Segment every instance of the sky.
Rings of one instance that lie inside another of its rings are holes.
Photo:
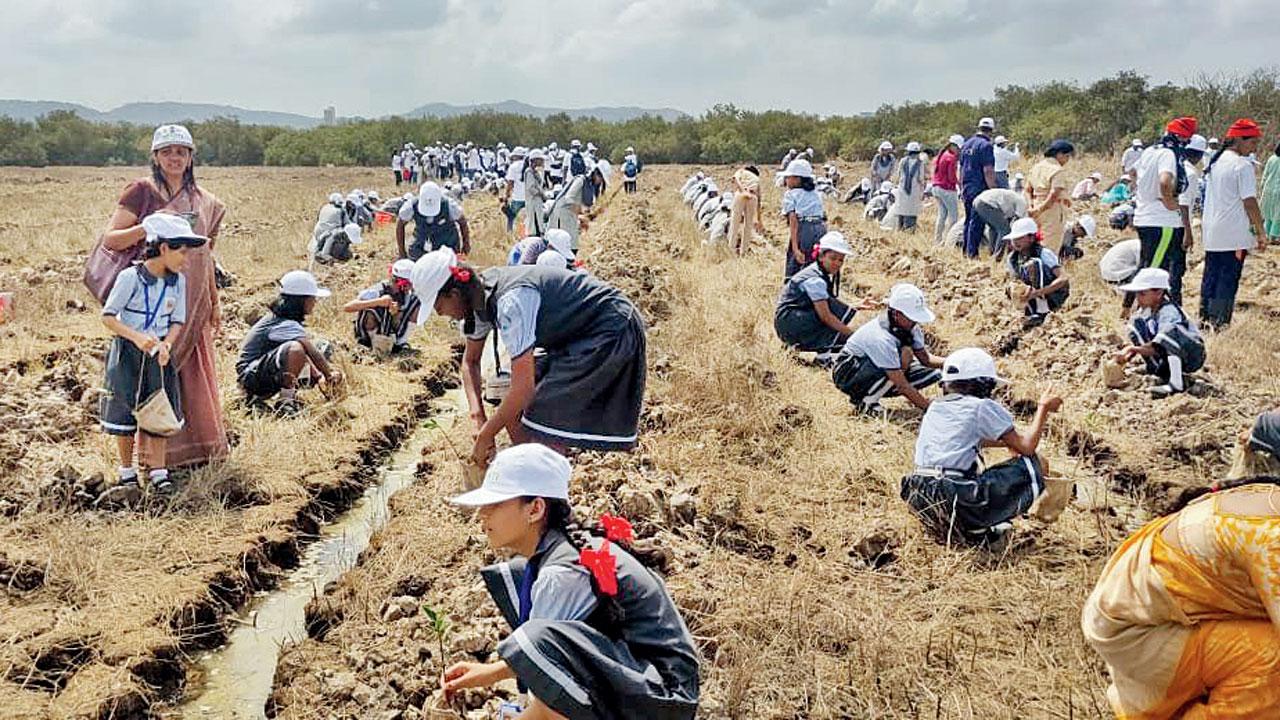
[[[723,101],[754,110],[785,109],[827,115],[872,111],[884,103],[985,98],[998,86],[1064,80],[1085,83],[1131,68],[1161,81],[1186,82],[1200,73],[1237,73],[1277,63],[1271,36],[1277,19],[1275,0],[1106,0],[631,0],[26,0],[6,3],[0,33],[0,98],[78,102],[103,110],[134,101],[206,102],[319,116],[325,106],[334,105],[339,115],[373,117],[407,111],[431,101],[464,104],[514,99],[541,106],[631,105],[675,108],[695,114]]]

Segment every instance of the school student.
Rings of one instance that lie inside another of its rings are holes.
[[[1202,279],[1200,316],[1203,322],[1216,328],[1228,325],[1232,318],[1244,262],[1249,253],[1263,251],[1267,242],[1267,234],[1258,199],[1256,172],[1250,157],[1256,150],[1261,138],[1261,128],[1252,119],[1242,118],[1232,124],[1221,149],[1213,157],[1205,172],[1206,186],[1202,231],[1205,254],[1204,274]]]
[[[1026,327],[1042,324],[1049,314],[1062,306],[1070,295],[1069,280],[1056,254],[1043,246],[1041,235],[1034,219],[1023,218],[1014,222],[1010,232],[1003,239],[1011,245],[1006,267],[1012,276],[1026,286],[1021,297],[1025,300]]]
[[[1078,259],[1084,256],[1084,252],[1077,244],[1084,238],[1092,239],[1096,237],[1097,229],[1097,221],[1090,215],[1085,215],[1066,223],[1063,230],[1062,239],[1058,253],[1059,258],[1064,261]]]
[[[471,246],[469,226],[460,203],[450,198],[446,199],[443,191],[437,183],[428,181],[422,185],[418,195],[413,201],[404,203],[399,210],[396,231],[396,240],[399,257],[415,260],[431,250],[446,247],[464,255],[469,254]],[[414,224],[414,238],[412,244],[405,248],[405,227],[411,220]]]
[[[611,176],[611,166],[606,160],[595,163],[582,174],[574,174],[553,201],[549,213],[548,227],[561,229],[569,234],[573,251],[577,251],[579,245],[581,232],[586,228],[591,218],[588,212],[605,193]]]
[[[1280,707],[1280,683],[1276,682],[1280,653],[1280,635],[1277,631],[1280,603],[1280,568],[1275,561],[1280,550],[1280,498],[1275,477],[1253,477],[1221,482],[1184,495],[1176,512],[1146,524],[1122,543],[1108,561],[1084,606],[1080,623],[1086,640],[1106,663],[1111,683],[1105,694],[1116,717],[1155,720],[1205,718],[1275,718]]]
[[[477,433],[471,459],[481,468],[489,463],[498,433],[505,428],[514,445],[532,440],[557,447],[569,446],[600,450],[629,450],[636,444],[638,423],[645,385],[646,327],[637,309],[621,292],[589,274],[559,268],[519,266],[497,267],[481,272],[459,263],[452,251],[444,247],[418,260],[412,274],[414,288],[422,302],[419,325],[434,312],[461,322],[467,340],[462,363],[462,380]],[[496,330],[511,358],[511,390],[491,416],[484,413],[481,361],[488,335]],[[544,350],[535,368],[534,347]]]
[[[919,391],[940,381],[943,358],[934,355],[927,349],[921,325],[933,322],[936,316],[928,307],[923,293],[916,285],[901,283],[893,287],[888,298],[886,311],[858,328],[846,341],[833,367],[833,381],[859,412],[870,414],[882,411],[880,401],[886,397],[901,396],[923,411],[931,403]]]
[[[526,206],[525,176],[525,158],[528,152],[523,146],[516,146],[510,153],[510,162],[503,177],[504,181],[502,185],[501,206],[507,221],[507,233],[514,232],[515,224],[520,212]]]
[[[826,232],[826,218],[821,195],[817,193],[811,164],[805,159],[797,159],[790,162],[782,175],[786,190],[783,197],[781,214],[787,219],[789,230],[789,240],[783,278],[789,278],[806,265],[813,261],[812,252],[818,241]]]
[[[279,395],[276,412],[284,417],[299,414],[302,406],[297,397],[298,381],[303,378],[323,378],[326,383],[337,384],[344,380],[341,371],[331,365],[325,355],[310,338],[302,323],[313,311],[318,299],[331,296],[328,289],[320,287],[312,273],[300,270],[287,272],[280,280],[280,293],[265,315],[246,334],[236,366],[237,382],[251,400],[257,402]]]
[[[548,244],[543,238],[535,236],[528,236],[517,241],[512,247],[508,255],[508,266],[535,264],[539,256],[548,249]]]
[[[1043,495],[1035,515],[1046,521],[1055,520],[1071,497],[1071,483],[1050,478],[1044,461],[1036,454],[1049,415],[1059,409],[1063,400],[1047,390],[1041,397],[1032,424],[1026,431],[1018,431],[1009,410],[990,397],[998,385],[1007,384],[997,373],[992,356],[979,348],[963,348],[946,357],[942,370],[943,395],[931,402],[923,418],[915,448],[915,470],[901,480],[901,495],[927,529],[943,541],[974,545],[998,543],[1010,531],[1013,518],[1026,514]],[[979,451],[984,446],[1006,447],[1017,456],[1009,460],[984,468]]]
[[[545,179],[546,152],[536,148],[528,152],[526,161],[522,164],[526,203],[525,210],[525,233],[530,236],[542,236],[547,226],[544,211],[544,203],[550,196],[548,184]]]
[[[643,171],[643,166],[635,152],[633,147],[628,146],[625,152],[622,168],[623,182],[624,191],[628,194],[634,194],[637,190],[637,181],[638,175]]]
[[[1109,284],[1117,287],[1127,283],[1135,277],[1140,267],[1140,242],[1136,237],[1118,242],[1109,249],[1099,261],[1099,269],[1102,279]]]
[[[780,340],[787,345],[798,350],[818,353],[820,362],[832,359],[839,348],[852,333],[849,323],[857,310],[869,307],[865,302],[858,308],[851,307],[839,300],[839,273],[846,258],[852,251],[843,235],[835,230],[822,236],[816,248],[817,260],[798,271],[785,281],[777,302],[775,312],[775,330]]]
[[[1134,166],[1136,207],[1133,220],[1142,244],[1142,266],[1163,268],[1169,272],[1172,298],[1177,303],[1182,303],[1182,281],[1186,267],[1186,253],[1189,247],[1186,237],[1188,228],[1180,211],[1178,198],[1190,186],[1183,161],[1184,148],[1198,127],[1194,117],[1182,117],[1170,121],[1160,142],[1144,150]]]
[[[897,164],[896,157],[893,153],[894,148],[891,142],[886,140],[880,143],[871,163],[869,176],[873,184],[877,186],[892,181]]]
[[[568,461],[542,445],[530,444],[508,448],[497,454],[480,488],[452,499],[452,504],[475,509],[491,549],[514,552],[515,558],[480,570],[484,583],[511,632],[497,647],[498,660],[490,663],[460,662],[446,669],[441,680],[446,698],[468,688],[486,687],[513,677],[528,692],[528,703],[517,710],[522,718],[693,720],[699,701],[699,656],[691,634],[654,567],[657,558],[631,549],[632,531],[625,519],[604,515],[598,528],[575,519],[567,491],[572,471]]]
[[[355,300],[347,303],[343,308],[344,312],[355,313],[354,332],[357,343],[370,348],[378,348],[380,344],[387,343],[385,350],[392,353],[405,351],[409,348],[408,337],[414,327],[420,302],[413,292],[410,277],[414,261],[402,258],[394,262],[389,269],[389,279],[362,291]]]
[[[170,361],[171,350],[183,330],[187,315],[186,280],[182,273],[186,262],[186,249],[205,245],[207,238],[197,235],[184,217],[159,212],[145,217],[141,223],[145,236],[142,262],[120,271],[102,309],[103,323],[114,335],[106,360],[104,394],[99,408],[102,431],[116,437],[120,461],[117,495],[138,489],[138,471],[133,452],[137,449],[139,465],[149,472],[150,489],[161,494],[173,490],[165,464],[166,438],[151,434],[140,428],[134,411],[158,391],[164,392],[179,422],[183,420],[178,373]]]
[[[1099,184],[1103,179],[1100,172],[1094,172],[1077,183],[1073,188],[1071,194],[1072,201],[1081,201],[1090,200],[1098,197],[1099,191]]]
[[[1194,323],[1171,298],[1169,272],[1156,268],[1143,268],[1122,290],[1135,296],[1138,309],[1133,313],[1129,328],[1130,346],[1114,355],[1117,363],[1126,364],[1135,357],[1142,357],[1148,373],[1165,382],[1151,389],[1151,393],[1156,399],[1185,391],[1187,384],[1186,374],[1203,368],[1205,357],[1204,341]]]
[[[536,259],[534,265],[572,270],[575,268],[576,256],[571,246],[571,238],[567,232],[554,228],[547,231],[546,243],[547,247]]]

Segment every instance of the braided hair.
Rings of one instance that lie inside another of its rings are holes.
[[[1227,137],[1221,144],[1219,148],[1213,155],[1208,166],[1206,167],[1205,174],[1207,176],[1211,173],[1214,166],[1218,161],[1226,150],[1233,148],[1237,144],[1238,138]]]
[[[493,321],[487,302],[487,294],[476,269],[469,265],[460,262],[453,270],[437,295],[442,295],[455,290],[460,293],[468,306],[467,318],[464,322],[464,332],[469,334],[475,331],[475,319],[478,315],[483,320],[489,323]]]
[[[1249,485],[1280,486],[1280,476],[1272,475],[1259,475],[1257,476],[1222,480],[1209,486],[1190,488],[1184,490],[1178,498],[1169,514],[1173,514],[1182,510],[1199,498],[1211,493],[1226,491]]]

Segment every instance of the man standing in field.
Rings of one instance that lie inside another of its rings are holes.
[[[1186,253],[1189,248],[1187,231],[1177,198],[1190,187],[1182,157],[1185,147],[1198,127],[1194,117],[1181,117],[1168,122],[1166,133],[1159,143],[1143,151],[1134,165],[1136,207],[1133,222],[1141,242],[1141,266],[1165,269],[1169,274],[1170,287],[1169,294],[1175,304],[1182,305],[1182,281],[1186,267]],[[1126,296],[1126,308],[1130,300]]]
[[[979,121],[977,133],[963,143],[960,154],[961,190],[965,210],[964,251],[967,257],[977,258],[987,223],[973,210],[973,204],[978,195],[988,189],[997,187],[995,172],[994,146],[991,140],[991,134],[995,128],[995,121],[987,116]]]

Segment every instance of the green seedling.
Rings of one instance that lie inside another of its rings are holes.
[[[445,648],[447,639],[452,630],[452,625],[444,612],[436,610],[429,605],[424,604],[421,610],[429,622],[428,629],[436,638],[438,645],[440,666],[442,670],[448,667]],[[465,720],[465,715],[455,699],[453,709]]]

